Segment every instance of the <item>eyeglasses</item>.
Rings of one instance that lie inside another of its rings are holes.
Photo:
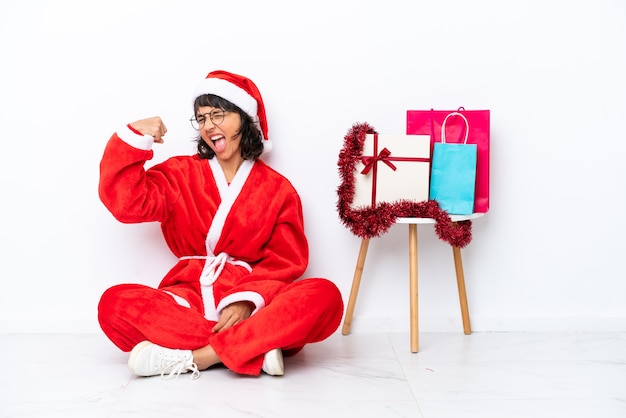
[[[199,130],[203,128],[208,117],[213,125],[216,126],[220,125],[224,121],[225,113],[228,113],[222,109],[218,109],[211,112],[200,115],[195,116],[190,119],[191,124],[194,129]]]

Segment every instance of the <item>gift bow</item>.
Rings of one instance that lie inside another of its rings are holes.
[[[386,147],[380,151],[378,155],[374,156],[369,156],[361,157],[362,163],[366,165],[361,172],[361,174],[367,175],[374,166],[377,161],[381,161],[388,165],[392,170],[396,171],[396,166],[388,160],[391,153]]]

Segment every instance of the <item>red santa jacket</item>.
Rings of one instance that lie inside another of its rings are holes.
[[[151,137],[141,137],[126,127],[113,135],[107,144],[100,165],[99,195],[102,201],[116,219],[125,223],[160,222],[163,235],[168,246],[179,261],[164,277],[158,286],[185,300],[187,304],[200,307],[207,318],[217,320],[219,311],[232,302],[246,300],[255,304],[255,312],[267,304],[281,288],[299,278],[305,271],[308,261],[308,246],[304,231],[301,200],[291,183],[283,176],[261,161],[245,161],[230,185],[226,184],[224,175],[215,158],[211,160],[201,159],[196,155],[173,157],[146,170],[143,165],[153,157]]]

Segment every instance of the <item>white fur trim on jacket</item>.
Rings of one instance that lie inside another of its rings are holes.
[[[136,133],[132,130],[126,125],[121,128],[117,130],[116,134],[120,139],[129,145],[135,148],[142,150],[151,150],[154,142],[154,138],[149,135],[141,135]]]
[[[251,315],[253,315],[259,310],[265,306],[265,302],[263,297],[259,294],[255,292],[249,291],[244,291],[242,292],[234,293],[228,296],[221,300],[217,307],[218,316],[221,316],[221,311],[229,305],[236,302],[240,302],[244,301],[253,303],[255,305],[255,309],[252,311]]]

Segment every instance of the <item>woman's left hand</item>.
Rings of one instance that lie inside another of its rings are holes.
[[[245,301],[236,302],[229,305],[222,310],[220,317],[217,323],[213,328],[213,332],[220,332],[225,330],[250,317],[252,311],[252,307],[250,303]]]

